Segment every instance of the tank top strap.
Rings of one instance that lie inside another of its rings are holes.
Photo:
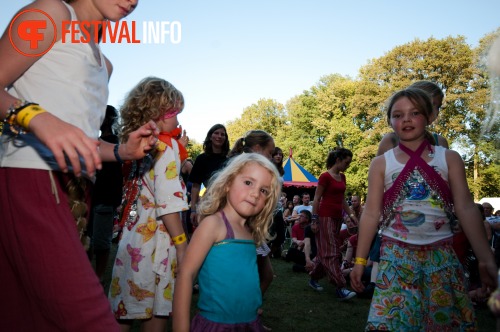
[[[227,230],[225,239],[234,239],[234,232],[223,210],[220,211],[220,212],[226,227],[226,231]]]

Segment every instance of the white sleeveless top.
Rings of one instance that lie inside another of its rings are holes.
[[[420,177],[418,173],[413,172],[405,185],[408,189],[408,193],[404,199],[397,205],[393,208],[397,211],[393,220],[391,220],[389,226],[382,231],[382,235],[407,243],[419,245],[429,244],[452,237],[452,233],[449,221],[443,208],[443,203],[436,193],[432,191],[423,178]],[[394,153],[394,149],[385,152],[384,156],[386,164],[384,185],[386,190],[390,188],[405,165],[397,161]],[[440,146],[434,146],[434,157],[428,164],[436,170],[447,183],[448,181],[448,168],[445,156],[446,149]]]
[[[68,40],[63,44],[60,40],[55,43],[51,49],[28,69],[8,90],[11,95],[28,101],[37,103],[49,112],[61,119],[83,130],[90,137],[98,139],[100,126],[104,118],[108,95],[108,74],[104,57],[99,49],[100,62],[98,62],[90,45],[86,43],[72,43]],[[0,148],[0,167],[7,167],[58,170],[57,165],[49,149],[38,141],[34,135],[30,134],[20,135],[14,140],[4,135],[2,136],[3,152]],[[72,7],[63,2],[69,10],[73,21],[78,19]]]

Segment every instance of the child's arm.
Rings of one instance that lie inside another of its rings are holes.
[[[188,245],[186,236],[183,228],[181,219],[180,212],[176,212],[161,216],[162,221],[171,237],[176,249],[177,265],[179,270],[182,269],[182,262]]]
[[[383,200],[384,188],[385,159],[382,155],[373,159],[369,169],[367,199],[365,207],[359,224],[358,243],[356,254],[357,258],[366,259],[368,255],[372,241],[378,229],[378,226],[381,213],[381,208]],[[364,288],[363,284],[361,282],[363,271],[366,264],[357,264],[355,259],[355,264],[351,273],[351,284],[354,290],[358,292],[362,292]]]
[[[186,252],[182,267],[177,275],[174,293],[173,308],[173,331],[178,332],[187,332],[190,328],[190,310],[193,284],[194,280],[210,249],[215,242],[222,240],[225,236],[225,226],[218,216],[214,215],[206,217],[194,233]]]
[[[305,237],[304,240],[304,251],[306,264],[305,267],[307,271],[311,271],[313,269],[314,265],[310,258],[311,252],[311,238],[307,237]]]
[[[491,288],[496,288],[497,284],[497,269],[493,255],[486,238],[486,233],[482,221],[481,215],[473,200],[468,187],[465,174],[465,166],[460,156],[457,152],[450,150],[446,150],[446,159],[448,166],[448,175],[450,188],[454,199],[454,205],[455,213],[460,221],[460,224],[470,243],[475,254],[478,259],[482,284]]]

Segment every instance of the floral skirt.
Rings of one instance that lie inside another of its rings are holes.
[[[375,290],[370,309],[366,330],[401,331],[476,331],[477,327],[473,307],[468,295],[463,269],[457,258],[450,242],[427,246],[409,245],[401,242],[388,239],[382,238],[381,257]]]

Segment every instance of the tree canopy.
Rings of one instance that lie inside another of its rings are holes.
[[[368,169],[371,159],[375,156],[379,142],[383,135],[392,129],[387,125],[384,103],[393,93],[419,80],[433,81],[439,85],[445,94],[445,100],[437,120],[430,126],[429,130],[441,134],[450,142],[451,147],[460,152],[464,160],[469,183],[476,199],[487,196],[500,196],[500,180],[498,148],[498,135],[500,127],[498,121],[491,124],[489,131],[483,132],[482,126],[490,105],[490,79],[484,65],[484,55],[500,30],[485,36],[474,50],[462,36],[422,40],[416,39],[406,44],[395,47],[380,58],[373,59],[360,69],[358,77],[354,78],[333,74],[321,77],[316,84],[301,94],[293,97],[284,106],[271,99],[263,99],[244,109],[241,117],[227,124],[228,133],[233,140],[243,136],[246,131],[253,129],[267,130],[275,139],[275,143],[286,153],[291,147],[294,159],[316,176],[326,170],[325,161],[329,151],[338,146],[350,149],[354,156],[351,166],[346,172],[348,180],[348,190],[362,196],[366,194]]]

